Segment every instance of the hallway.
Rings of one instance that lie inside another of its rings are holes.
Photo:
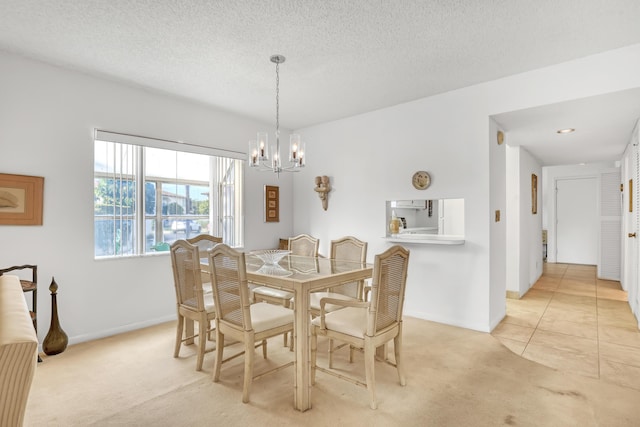
[[[619,282],[596,279],[596,266],[545,263],[543,274],[525,296],[518,300],[508,298],[505,319],[491,333],[513,352],[538,363],[563,371],[571,372],[640,390],[640,333],[637,322],[631,311],[627,301],[627,293],[621,289]]]

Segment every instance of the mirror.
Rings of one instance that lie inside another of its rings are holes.
[[[386,236],[414,238],[429,235],[464,236],[464,199],[440,199],[436,200],[394,200],[386,202]],[[399,221],[398,234],[392,232],[396,229],[390,227],[394,213]]]

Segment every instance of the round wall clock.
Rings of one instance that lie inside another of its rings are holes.
[[[412,178],[412,183],[415,188],[420,190],[424,190],[429,187],[430,183],[430,178],[429,174],[425,171],[417,171],[419,172],[415,172]]]

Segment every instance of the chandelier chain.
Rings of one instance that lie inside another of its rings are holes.
[[[276,63],[276,141],[279,148],[279,63]]]

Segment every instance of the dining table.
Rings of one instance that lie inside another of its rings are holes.
[[[266,264],[256,255],[249,252],[245,254],[246,271],[248,282],[255,285],[265,286],[288,291],[294,293],[294,332],[293,336],[294,344],[295,371],[294,384],[294,408],[300,411],[311,409],[311,368],[310,345],[310,293],[347,283],[359,281],[371,278],[374,265],[355,261],[292,255],[287,255],[274,265]]]

